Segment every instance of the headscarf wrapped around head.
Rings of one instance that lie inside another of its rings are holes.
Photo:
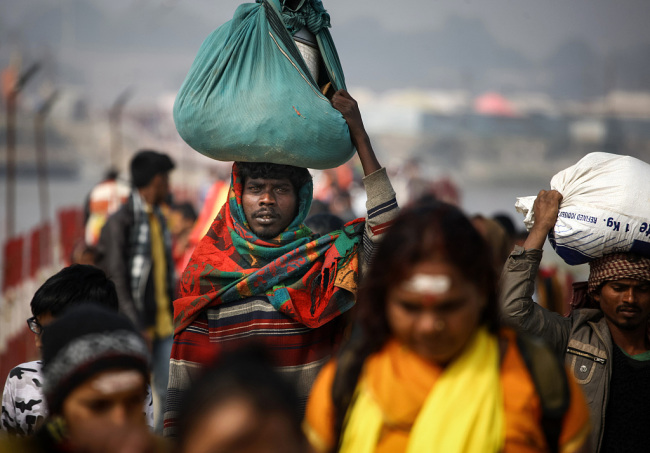
[[[588,281],[577,282],[573,283],[573,288],[572,299],[570,303],[571,310],[586,308],[599,308],[599,303],[595,301],[592,297],[606,281],[610,281],[629,278],[640,280],[650,280],[650,258],[646,258],[630,253],[618,253],[603,256],[590,262],[590,273]]]
[[[310,180],[298,189],[298,213],[287,229],[272,239],[261,239],[254,234],[247,223],[241,201],[244,181],[235,162],[232,171],[232,179],[228,199],[206,235],[199,243],[181,279],[181,297],[174,302],[175,334],[182,332],[204,309],[258,295],[266,297],[275,309],[310,328],[319,327],[352,307],[354,303],[358,277],[358,252],[365,224],[363,219],[357,219],[345,225],[342,230],[316,237],[304,223],[311,204],[313,188]]]
[[[627,279],[645,280],[650,281],[650,258],[644,257],[630,253],[617,253],[606,255],[590,262],[590,271],[588,283],[588,291],[589,295],[593,295],[603,283],[614,280]]]

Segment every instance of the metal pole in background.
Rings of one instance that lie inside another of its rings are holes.
[[[6,102],[6,145],[7,149],[6,164],[6,230],[6,238],[13,238],[15,230],[15,182],[16,178],[15,147],[15,126],[16,102],[17,94],[14,88],[9,93]]]
[[[46,147],[47,143],[46,131],[44,126],[45,120],[58,96],[58,92],[54,91],[38,109],[34,122],[35,143],[36,151],[36,160],[38,176],[38,184],[41,222],[41,234],[44,242],[40,248],[40,262],[42,266],[45,263],[52,264],[52,246],[51,227],[49,226],[50,210],[50,205],[48,181],[48,168],[47,151]]]
[[[35,146],[36,150],[36,162],[37,168],[39,197],[41,224],[45,225],[49,220],[50,206],[48,184],[48,171],[46,134],[44,124],[46,118],[58,96],[58,92],[55,91],[38,109],[34,121]]]
[[[15,206],[16,166],[16,117],[17,101],[18,95],[24,86],[28,81],[38,70],[40,66],[36,63],[29,67],[18,79],[14,87],[10,89],[7,99],[6,108],[7,113],[6,124],[6,142],[7,148],[6,179],[6,232],[7,238],[13,237],[15,233],[15,217],[16,211]]]
[[[111,145],[110,150],[110,166],[120,171],[122,168],[122,162],[123,158],[122,153],[122,142],[121,123],[122,113],[125,105],[132,96],[132,90],[128,88],[118,96],[109,111],[110,135],[110,141]]]

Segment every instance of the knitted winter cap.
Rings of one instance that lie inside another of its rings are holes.
[[[644,257],[630,253],[618,253],[606,255],[590,262],[590,272],[588,282],[588,294],[594,294],[602,284],[608,281],[623,279],[650,280],[650,258]]]
[[[133,157],[130,164],[132,184],[137,188],[146,187],[157,174],[169,172],[176,166],[168,155],[151,150],[141,150]]]
[[[42,336],[43,373],[44,377],[44,392],[50,412],[55,414],[61,412],[63,402],[70,392],[97,373],[111,369],[131,369],[141,372],[148,382],[150,355],[145,342],[131,322],[124,316],[110,311],[96,304],[88,303],[72,306],[61,317],[45,327]]]

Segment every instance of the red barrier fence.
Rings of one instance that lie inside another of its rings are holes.
[[[24,263],[23,259],[24,255],[24,238],[20,236],[8,240],[4,245],[3,252],[4,271],[2,289],[4,295],[7,291],[20,285],[24,277]]]
[[[51,236],[51,228],[49,224],[45,224],[32,230],[30,242],[30,260],[29,275],[31,278],[35,278],[39,270],[51,265],[53,256]]]
[[[57,212],[56,237],[51,224],[46,224],[36,227],[28,234],[10,238],[3,244],[3,253],[2,292],[0,300],[0,383],[3,383],[10,369],[18,364],[38,357],[38,352],[35,347],[33,334],[28,328],[25,321],[31,314],[29,304],[35,290],[42,284],[44,280],[61,268],[70,264],[74,248],[83,238],[83,212],[81,208],[68,208]]]
[[[59,237],[61,249],[61,258],[65,266],[71,265],[74,250],[76,246],[84,237],[84,215],[82,210],[77,208],[60,210],[58,214],[59,224]]]
[[[34,342],[34,336],[28,328],[25,321],[31,314],[29,304],[35,290],[42,284],[44,280],[62,268],[72,263],[75,248],[84,241],[84,214],[82,208],[75,207],[58,210],[56,217],[56,225],[45,224],[34,228],[30,233],[7,239],[3,245],[0,304],[0,383],[3,383],[10,369],[19,364],[28,360],[34,360],[38,355]],[[177,200],[191,200],[195,205],[198,199],[198,191],[180,188],[175,194]]]

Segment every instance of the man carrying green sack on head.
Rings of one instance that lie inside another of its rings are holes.
[[[343,115],[362,164],[367,195],[367,217],[350,222],[341,230],[320,236],[314,234],[303,224],[312,200],[313,183],[307,169],[287,165],[236,162],[233,166],[231,186],[228,199],[206,235],[198,245],[182,277],[180,298],[174,302],[175,333],[170,366],[170,375],[164,429],[165,436],[175,436],[179,409],[184,393],[191,385],[198,371],[222,352],[248,341],[257,341],[269,348],[281,372],[294,384],[304,406],[314,380],[322,365],[328,361],[339,342],[345,325],[343,314],[354,306],[360,266],[364,267],[372,258],[374,247],[397,214],[398,209],[394,191],[384,169],[377,160],[364,127],[356,101],[343,89],[333,95],[332,104]]]

